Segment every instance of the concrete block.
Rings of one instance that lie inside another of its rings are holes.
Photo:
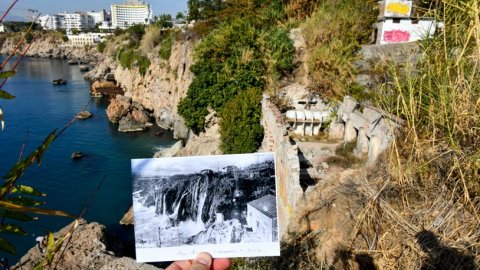
[[[367,129],[365,128],[360,128],[358,131],[357,139],[357,143],[355,148],[353,152],[357,157],[360,157],[369,152],[369,140],[367,136]]]
[[[353,126],[358,130],[362,128],[364,128],[368,129],[369,125],[369,123],[367,119],[361,114],[357,111],[356,111],[352,113],[351,112],[349,121],[352,122]]]
[[[345,131],[345,125],[342,123],[336,123],[334,122],[330,124],[329,129],[329,139],[335,140],[339,139],[343,139]]]
[[[353,112],[357,106],[358,102],[351,97],[349,96],[345,96],[341,107],[342,113],[347,114]]]
[[[357,132],[351,120],[345,124],[344,141],[348,143],[348,142],[352,142],[356,140],[357,134]]]

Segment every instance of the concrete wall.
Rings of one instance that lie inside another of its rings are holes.
[[[362,156],[367,155],[367,166],[373,166],[378,159],[379,155],[389,148],[402,122],[402,120],[379,109],[368,106],[361,109],[358,102],[347,95],[337,112],[338,117],[336,122],[331,124],[336,128],[331,128],[329,136],[332,138],[342,138],[342,134],[338,134],[343,131],[343,139],[345,143],[356,142],[356,146],[353,153],[358,156]],[[335,126],[344,125],[344,129]]]
[[[295,213],[298,204],[303,198],[303,192],[300,183],[300,164],[298,154],[298,147],[290,141],[287,130],[287,124],[283,122],[282,115],[276,106],[271,103],[267,95],[264,95],[262,103],[262,110],[263,114],[262,125],[264,126],[265,134],[264,142],[262,147],[264,151],[275,152],[276,158],[277,195],[278,204],[279,232],[280,238],[286,233],[290,218]]]
[[[412,1],[406,0],[387,0],[383,1],[379,2],[380,13],[380,17],[388,17],[403,18],[407,18],[411,16],[412,8]]]
[[[435,21],[431,20],[423,19],[419,20],[405,19],[384,19],[386,20],[378,23],[378,29],[377,44],[386,44],[399,43],[412,42],[424,39],[430,37],[434,34],[436,29],[436,25]]]

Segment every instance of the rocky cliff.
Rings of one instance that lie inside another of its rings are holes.
[[[118,66],[112,66],[116,81],[125,90],[125,96],[131,98],[133,102],[137,102],[143,105],[146,109],[154,112],[155,122],[161,127],[174,130],[176,138],[186,138],[188,135],[188,130],[183,123],[183,121],[177,112],[177,104],[186,94],[189,86],[193,78],[190,68],[193,62],[193,50],[195,46],[195,41],[185,38],[185,40],[177,40],[173,46],[171,55],[168,61],[162,59],[155,53],[150,54],[149,57],[151,63],[145,76],[142,76],[136,68],[128,69]]]
[[[112,269],[151,270],[159,268],[146,264],[136,263],[134,259],[127,257],[123,257],[123,247],[119,240],[107,232],[104,226],[97,223],[88,223],[81,219],[78,225],[74,230],[71,237],[65,239],[62,245],[53,258],[53,263],[44,269]],[[43,261],[46,255],[45,247],[34,246],[11,269],[34,269],[37,265]],[[72,230],[73,222],[54,234],[55,239],[59,239]]]
[[[72,46],[62,40],[60,36],[49,34],[45,34],[33,42],[25,56],[58,59],[80,59],[87,62],[96,62],[104,58],[97,50],[95,46],[86,46],[84,47]],[[21,36],[16,35],[11,35],[5,39],[0,51],[0,54],[8,54],[14,50]],[[24,43],[16,52],[20,53],[27,49],[28,44]]]

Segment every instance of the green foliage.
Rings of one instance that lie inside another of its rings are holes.
[[[34,38],[33,34],[30,32],[28,32],[25,36],[25,41],[30,44],[30,42],[31,44]]]
[[[240,153],[248,153],[256,151],[260,145],[263,138],[263,128],[260,124],[261,116],[261,90],[255,88],[251,88],[241,92],[237,95],[225,105],[222,111],[220,124],[221,144],[221,150],[225,153],[229,154]]]
[[[264,38],[264,46],[263,50],[268,70],[268,74],[271,83],[278,81],[282,75],[292,70],[294,66],[293,61],[294,59],[295,49],[293,45],[293,41],[288,37],[289,30],[285,28],[275,27],[265,33]]]
[[[173,21],[172,23],[173,17],[169,14],[162,14],[158,16],[155,16],[153,24],[154,24],[160,27],[161,28],[169,28],[173,27]]]
[[[382,108],[405,119],[404,126],[408,131],[402,143],[404,150],[399,152],[410,153],[398,157],[400,163],[409,169],[402,178],[420,182],[422,186],[428,184],[449,186],[453,190],[461,190],[463,198],[477,200],[480,195],[480,183],[479,179],[480,165],[480,91],[477,55],[480,49],[480,36],[470,34],[480,29],[480,23],[476,10],[479,0],[463,1],[446,0],[442,2],[443,8],[435,10],[436,19],[444,21],[445,27],[443,31],[437,31],[437,35],[430,39],[420,42],[422,58],[414,67],[406,65],[406,71],[395,67],[390,68],[388,74],[392,81],[384,85],[378,101]]]
[[[62,35],[62,41],[67,42],[69,40],[67,35]]]
[[[175,35],[174,32],[169,31],[165,36],[164,34],[164,36],[160,42],[159,56],[163,59],[167,61],[170,57],[173,45],[175,40],[174,35]]]
[[[142,38],[145,33],[145,25],[141,24],[135,24],[126,29],[126,32],[129,33],[131,39],[136,42],[138,43]]]
[[[71,29],[73,35],[78,35],[80,31],[78,29],[74,28]]]
[[[376,3],[371,1],[365,0],[354,1],[354,0],[326,0],[320,2],[318,9],[306,21],[303,27],[307,43],[307,52],[309,56],[307,63],[310,74],[312,77],[314,90],[326,95],[335,96],[343,96],[348,88],[350,84],[354,83],[355,71],[352,64],[356,59],[356,54],[359,48],[360,44],[367,44],[372,33],[371,26],[375,20],[378,12],[375,8]]]
[[[97,51],[101,53],[103,53],[106,47],[106,43],[105,42],[102,42],[98,43],[96,47],[97,47]]]
[[[187,95],[179,104],[179,113],[184,117],[186,124],[196,132],[203,131],[205,118],[210,109],[218,111],[222,119],[220,123],[221,147],[225,153],[242,153],[256,151],[263,137],[263,130],[260,124],[261,111],[260,107],[261,92],[268,84],[272,77],[278,78],[293,68],[294,47],[292,41],[288,37],[288,29],[277,26],[277,21],[286,17],[283,11],[282,1],[242,0],[211,3],[208,9],[199,8],[198,15],[190,11],[189,16],[213,20],[224,21],[216,29],[208,34],[197,47],[195,51],[195,63],[190,70],[196,75],[189,88]],[[207,1],[189,1],[189,7],[205,5]],[[212,15],[206,17],[206,9]]]
[[[151,64],[149,59],[135,50],[131,48],[121,48],[117,55],[117,59],[120,63],[120,65],[124,68],[131,69],[135,66],[139,68],[139,73],[143,76],[145,75],[150,65]]]

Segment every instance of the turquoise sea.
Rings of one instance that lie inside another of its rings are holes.
[[[116,126],[108,122],[106,115],[107,99],[96,99],[90,101],[89,86],[76,66],[69,66],[65,60],[33,59],[24,59],[18,69],[18,73],[2,88],[16,96],[13,100],[0,100],[0,105],[3,111],[5,120],[5,130],[0,132],[0,174],[5,175],[13,164],[18,160],[22,145],[26,143],[24,156],[28,154],[40,144],[46,136],[56,128],[61,129],[88,103],[87,110],[94,114],[94,118],[75,122],[48,148],[41,166],[30,167],[19,183],[33,186],[47,194],[45,208],[62,210],[78,215],[89,201],[95,196],[84,216],[89,221],[96,221],[105,225],[112,231],[127,238],[133,236],[133,232],[117,224],[131,203],[131,187],[130,158],[151,158],[156,150],[169,146],[174,142],[171,133],[162,131],[160,136],[155,128],[145,133],[119,133]],[[30,248],[35,245],[36,235],[43,235],[48,231],[55,231],[69,223],[71,219],[46,216],[39,216],[37,221],[22,224],[29,234],[25,237],[15,236],[7,238],[17,246],[18,256],[13,256],[0,252],[2,256],[7,257],[12,265]],[[82,160],[73,161],[70,157],[73,151],[80,151],[86,155]],[[69,83],[61,86],[52,86],[52,79],[65,78]],[[100,190],[96,192],[97,188],[103,180]]]

